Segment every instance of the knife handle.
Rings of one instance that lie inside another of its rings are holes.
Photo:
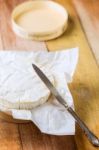
[[[74,111],[71,107],[68,107],[67,109],[69,113],[73,116],[78,124],[84,132],[86,136],[87,136],[89,140],[94,146],[99,147],[99,141],[98,137],[95,136],[89,129],[86,125],[79,117]]]

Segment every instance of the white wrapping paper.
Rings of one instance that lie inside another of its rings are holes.
[[[30,120],[35,123],[37,127],[41,130],[41,132],[54,135],[71,135],[75,134],[75,122],[73,118],[61,104],[52,96],[51,96],[49,100],[44,104],[31,110],[17,110],[15,109],[7,110],[1,106],[0,107],[1,110],[4,111],[11,111],[12,113],[13,118],[25,120]],[[69,90],[68,87],[67,83],[72,81],[72,78],[77,64],[78,58],[78,48],[73,48],[71,49],[58,51],[52,52],[29,52],[23,52],[28,54],[31,53],[33,56],[33,63],[32,61],[31,64],[34,63],[40,66],[45,66],[44,64],[46,64],[46,69],[54,76],[55,81],[57,84],[56,88],[57,88],[60,93],[66,101],[70,107],[71,106],[74,109],[73,99]],[[21,53],[19,52],[16,52],[19,54],[20,53],[20,60],[21,58]]]

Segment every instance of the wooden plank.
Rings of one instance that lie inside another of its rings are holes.
[[[17,3],[13,0],[9,1],[1,1],[0,10],[1,10],[0,13],[1,14],[0,18],[1,16],[0,21],[0,30],[3,42],[3,46],[5,50],[46,50],[46,44],[45,46],[44,42],[40,42],[29,40],[24,39],[17,36],[16,35],[13,31],[12,29],[11,18],[11,13],[14,7],[20,3],[21,3],[25,0],[17,1]]]
[[[0,35],[0,50],[3,49],[2,38],[1,37],[1,33]]]
[[[0,30],[0,50],[3,49],[2,37],[1,32]],[[1,24],[1,10],[0,12],[0,26]]]
[[[35,149],[40,150],[62,150],[60,149],[65,150],[75,150],[76,148],[74,141],[74,136],[50,136],[46,134],[42,134],[37,128],[36,126],[31,123],[29,124],[24,124],[26,125],[22,124],[20,126],[21,136],[23,147],[24,150],[28,150],[26,149],[33,150],[37,150]]]
[[[56,1],[62,4],[68,9],[70,16],[68,29],[63,36],[47,43],[47,46],[49,50],[53,50],[66,48],[78,46],[80,47],[80,56],[79,61],[73,82],[70,86],[75,102],[75,104],[76,110],[81,117],[88,125],[97,136],[99,136],[99,128],[98,124],[99,120],[99,100],[98,102],[99,96],[98,92],[99,82],[99,73],[98,68],[89,47],[84,34],[81,27],[74,9],[72,5],[69,0],[58,0]],[[6,134],[5,132],[1,134],[1,138],[2,138],[4,134],[5,139],[5,143],[4,143],[2,147],[0,147],[1,150],[8,149],[39,149],[37,150],[45,149],[49,150],[50,149],[60,149],[67,150],[65,149],[75,150],[76,148],[74,141],[74,137],[68,136],[56,137],[58,136],[50,136],[40,133],[40,132],[34,125],[30,124],[23,124],[18,126],[14,124],[9,126],[9,124],[4,122],[0,122],[0,126],[4,125],[4,128],[0,128],[6,131]],[[21,50],[19,49],[31,50],[32,48],[37,50],[39,49],[43,51],[46,47],[42,49],[42,45],[43,43],[34,42],[32,41],[30,42],[17,37],[12,31],[11,26],[9,19],[11,12],[11,11],[14,6],[23,1],[17,1],[13,0],[9,1],[4,0],[0,0],[1,3],[2,1],[2,5],[0,5],[0,8],[2,16],[2,23],[1,21],[2,27],[0,25],[0,33],[2,33],[1,37],[2,37],[3,41],[2,42],[5,50],[6,49],[16,49]],[[79,128],[77,126],[76,141],[79,150],[95,150],[88,141],[87,139]],[[8,138],[10,133],[8,132],[10,129],[12,135],[8,141]],[[0,146],[3,142],[4,141],[0,141]],[[7,147],[3,147],[6,145],[7,142]],[[13,143],[13,146],[10,144]],[[19,135],[20,132],[20,137]],[[15,141],[12,140],[14,139]]]
[[[22,145],[21,144],[20,137],[19,133],[18,126],[17,124],[8,123],[0,120],[0,150],[7,150],[11,149],[16,150],[22,150]]]
[[[96,60],[99,65],[99,1],[87,0],[88,1],[84,0],[73,0],[75,7],[77,11],[83,27],[86,35],[91,47],[96,59]]]
[[[68,29],[61,37],[56,39],[52,41],[47,42],[47,46],[50,51],[60,50],[62,49],[69,48],[73,47],[78,46],[80,50],[79,53],[79,60],[76,71],[74,77],[73,81],[70,85],[70,88],[74,98],[75,108],[76,111],[79,115],[93,132],[99,137],[99,70],[98,65],[97,65],[92,53],[87,41],[84,33],[80,24],[76,11],[73,6],[73,3],[70,2],[70,0],[57,0],[57,2],[58,2],[64,6],[68,10],[69,14],[69,20]],[[96,148],[92,146],[89,142],[86,137],[78,126],[77,125],[76,135],[75,137],[77,145],[78,150],[96,150]]]
[[[27,149],[31,150],[33,149],[42,150],[46,149],[44,150],[61,150],[62,147],[62,150],[76,150],[76,146],[74,140],[74,136],[60,136],[62,137],[55,136],[51,136],[43,134],[34,126],[36,125],[29,123],[31,124],[22,124],[18,125],[18,129],[19,133],[12,133],[12,136],[15,137],[17,136],[19,138],[17,139],[14,138],[15,141],[18,140],[20,141],[20,148],[21,146],[23,150],[27,150]],[[46,46],[43,42],[39,42],[29,41],[22,39],[16,36],[13,32],[11,26],[11,20],[9,20],[10,16],[11,16],[11,12],[15,5],[16,5],[22,2],[23,0],[18,1],[14,0],[8,1],[3,1],[0,0],[0,2],[2,2],[2,5],[0,5],[1,21],[0,31],[2,36],[3,51],[4,50],[11,50],[15,49],[20,50],[20,49],[27,50],[47,50]],[[12,149],[11,144],[12,140],[10,139],[13,137],[10,137],[9,144],[7,147],[8,149]],[[14,146],[13,150],[16,148],[18,149],[17,147],[17,143],[14,143]],[[4,127],[8,126],[10,124],[7,123],[5,124],[3,124]],[[0,147],[0,150],[4,150],[4,147]],[[5,141],[8,142],[8,140],[5,136]],[[17,125],[13,124],[17,129]],[[2,124],[2,122],[0,122],[1,126]],[[14,128],[12,126],[13,130],[14,132]],[[11,136],[9,135],[7,134],[7,136]],[[1,145],[1,141],[0,143]],[[10,126],[9,127],[10,129]],[[2,135],[1,136],[2,138]]]
[[[3,150],[13,149],[14,150],[22,150],[22,146],[21,144],[19,131],[18,126],[18,124],[14,124],[5,122],[2,120],[0,120],[0,149]],[[2,5],[2,1],[0,1],[1,2],[0,5],[0,50],[4,49],[3,45],[2,34],[3,30],[2,32],[1,27],[3,24],[1,26],[1,21],[3,21],[2,18],[3,20],[2,15],[2,11],[1,7]]]

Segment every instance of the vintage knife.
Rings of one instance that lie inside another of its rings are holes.
[[[85,134],[88,138],[91,143],[95,146],[99,147],[99,141],[98,137],[95,136],[89,129],[86,125],[79,117],[74,111],[71,107],[69,107],[65,100],[64,100],[57,90],[52,84],[43,72],[34,64],[32,64],[33,67],[35,71],[40,78],[51,92],[62,105],[64,105],[64,106],[67,110],[74,118],[78,124],[84,132]]]

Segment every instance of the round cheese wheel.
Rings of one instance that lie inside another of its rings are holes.
[[[32,66],[32,63],[34,63],[33,58],[33,52],[2,52],[0,54],[0,105],[4,106],[5,108],[12,109],[31,109],[40,105],[46,102],[48,99],[50,95],[50,92],[45,85],[38,76],[34,70]],[[46,71],[47,70],[43,68],[45,67],[39,66],[44,72],[48,77],[53,84],[54,82],[52,75]]]

